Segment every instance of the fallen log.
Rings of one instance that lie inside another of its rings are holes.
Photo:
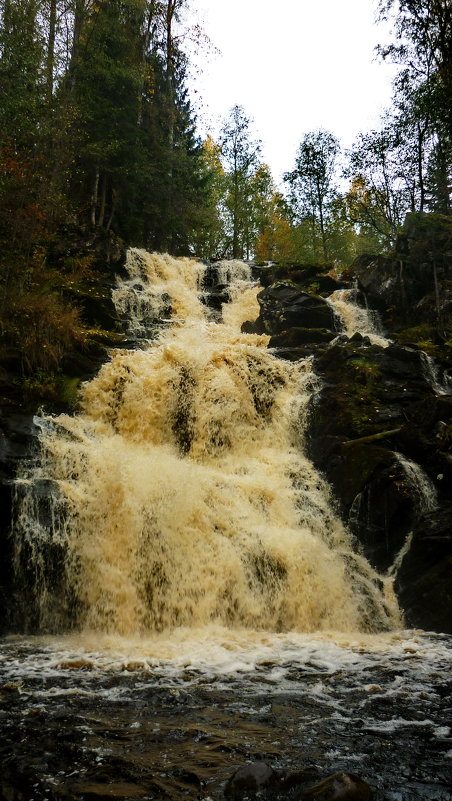
[[[401,427],[392,430],[388,430],[374,434],[346,441],[341,444],[341,448],[348,448],[353,446],[357,444],[361,444],[368,443],[376,441],[393,436],[397,434],[401,431]]]

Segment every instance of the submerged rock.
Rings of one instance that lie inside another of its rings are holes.
[[[225,788],[225,797],[231,799],[240,799],[249,797],[270,789],[275,789],[279,782],[279,776],[271,767],[264,762],[255,762],[244,766],[238,769],[228,781]]]
[[[347,774],[342,772],[333,775],[305,791],[301,797],[302,801],[370,801],[373,797],[371,789],[367,783],[357,776],[353,774]]]

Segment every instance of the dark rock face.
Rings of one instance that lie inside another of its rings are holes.
[[[429,512],[423,515],[414,527],[411,545],[402,563],[396,579],[396,590],[406,614],[408,624],[422,627],[427,630],[452,632],[452,623],[449,612],[452,608],[452,587],[450,579],[452,572],[452,505]],[[447,624],[447,613],[449,613],[449,624]]]
[[[436,214],[407,214],[402,232],[397,241],[394,254],[388,257],[363,255],[353,264],[360,288],[366,295],[369,306],[376,309],[382,314],[384,324],[397,331],[402,327],[418,326],[422,323],[432,326],[440,336],[444,337],[452,322],[451,254],[452,250],[452,218]]]
[[[408,624],[445,632],[452,632],[452,602],[449,589],[452,549],[447,509],[452,478],[452,400],[447,378],[450,365],[443,342],[449,331],[450,315],[448,296],[452,229],[450,219],[432,215],[409,215],[394,257],[361,256],[354,265],[362,297],[366,297],[369,306],[378,310],[386,326],[396,331],[395,337],[400,343],[384,348],[373,345],[361,334],[337,336],[327,302],[312,293],[313,271],[306,268],[290,272],[290,278],[269,285],[258,297],[261,309],[257,323],[244,325],[243,331],[271,334],[270,345],[280,357],[295,360],[314,354],[314,368],[324,383],[312,400],[308,436],[309,455],[332,484],[342,517],[359,542],[364,554],[379,571],[398,570],[396,587]],[[438,352],[439,364],[423,351],[422,338],[429,336],[430,354]]]
[[[255,333],[266,333],[272,335],[276,335],[291,328],[326,329],[334,331],[335,327],[334,314],[332,309],[322,297],[304,291],[298,286],[290,281],[278,281],[262,291],[257,297],[260,307],[260,314],[254,325]]]
[[[386,571],[393,565],[409,534],[414,530],[412,546],[402,561],[396,588],[410,624],[446,632],[452,631],[452,602],[447,585],[447,574],[452,556],[451,539],[442,537],[441,542],[428,534],[432,525],[436,532],[438,515],[444,524],[443,504],[447,502],[447,489],[452,480],[449,427],[452,405],[452,397],[435,395],[428,379],[422,352],[413,348],[387,347],[358,347],[350,342],[336,344],[314,358],[316,371],[323,377],[324,385],[312,402],[309,442],[310,455],[332,484],[345,522],[360,542],[366,556],[379,571]],[[429,577],[427,573],[427,551],[430,559]],[[419,519],[424,520],[424,529],[419,529]],[[407,576],[418,577],[409,582]]]
[[[55,382],[55,396],[48,395],[45,402],[46,410],[53,412],[68,411],[75,400],[76,386],[82,381],[90,379],[107,359],[110,348],[127,344],[111,296],[115,273],[121,273],[125,260],[125,245],[111,232],[67,226],[49,247],[47,254],[48,262],[60,277],[61,284],[54,287],[61,296],[79,309],[82,321],[89,330],[84,341],[63,356]],[[11,534],[14,494],[22,490],[14,482],[22,464],[39,452],[39,429],[34,420],[34,414],[42,400],[26,390],[20,356],[14,349],[4,346],[0,366],[0,548],[2,556],[0,567],[0,633],[36,630],[39,615],[34,586],[44,578],[36,573],[29,546],[24,543],[19,556]],[[49,546],[45,556],[47,576],[55,583],[64,584],[62,552],[58,547]],[[36,487],[38,510],[38,521],[45,529],[47,516],[56,512],[49,507],[55,500],[48,486]],[[61,390],[71,385],[74,397],[66,398]],[[77,265],[85,264],[86,273],[81,272],[77,279]],[[19,567],[22,578],[19,584],[15,573],[15,566]]]
[[[4,404],[0,409],[0,544],[2,556],[0,563],[0,607],[2,611],[0,618],[0,634],[14,629],[15,615],[18,610],[18,591],[14,581],[14,549],[11,534],[11,524],[13,504],[14,488],[13,481],[16,475],[18,465],[37,447],[37,439],[38,430],[33,421],[33,415],[19,410],[11,404]]]

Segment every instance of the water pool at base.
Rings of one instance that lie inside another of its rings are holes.
[[[418,631],[404,631],[374,636],[333,634],[312,635],[233,631],[213,626],[198,630],[176,630],[169,636],[133,639],[94,635],[63,637],[8,637],[0,643],[1,796],[6,801],[45,801],[104,799],[223,799],[225,784],[236,769],[250,762],[260,761],[297,778],[284,798],[300,798],[303,790],[338,770],[357,774],[370,784],[376,801],[452,800],[452,637]]]

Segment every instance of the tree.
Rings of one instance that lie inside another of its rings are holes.
[[[228,241],[226,229],[226,212],[227,178],[221,160],[221,147],[209,135],[203,143],[202,151],[203,167],[206,178],[203,198],[198,225],[193,237],[194,251],[200,258],[211,260],[221,259],[225,257],[228,245]]]
[[[243,108],[236,104],[230,111],[228,118],[224,122],[221,133],[221,149],[229,182],[229,190],[226,204],[231,218],[232,236],[232,258],[238,258],[249,257],[252,248],[251,223],[251,206],[250,179],[257,165],[261,149],[261,142],[251,137],[251,120],[247,117]]]
[[[78,117],[76,125],[79,144],[78,173],[81,179],[78,192],[81,202],[89,212],[90,224],[109,229],[127,191],[129,182],[133,179],[142,161],[141,141],[137,129],[141,83],[141,34],[146,0],[93,0],[90,13],[83,22],[75,67],[76,76],[74,94]]]
[[[351,179],[351,188],[346,198],[352,222],[369,229],[373,229],[384,242],[386,247],[390,247],[394,242],[406,212],[410,210],[412,200],[410,192],[411,187],[406,182],[406,177],[411,178],[411,171],[405,172],[400,150],[400,140],[396,129],[389,124],[378,131],[373,131],[359,136],[349,155],[349,162],[346,172]]]
[[[413,151],[416,161],[416,172],[421,199],[416,210],[423,210],[425,205],[448,212],[450,208],[450,193],[452,162],[452,8],[450,0],[379,0],[380,16],[394,20],[397,43],[378,48],[383,58],[388,58],[401,65],[402,69],[395,81],[395,102],[401,112],[400,119],[404,125],[411,123]],[[426,174],[428,170],[436,176],[430,183],[431,199],[427,195]]]
[[[317,241],[320,232],[322,254],[324,259],[328,259],[328,249],[326,233],[327,217],[330,205],[335,195],[334,177],[337,158],[339,151],[339,141],[330,133],[322,130],[318,130],[305,135],[298,148],[294,170],[285,174],[284,179],[289,188],[289,197],[296,216],[299,221],[309,219],[311,224],[313,251],[318,252]]]

